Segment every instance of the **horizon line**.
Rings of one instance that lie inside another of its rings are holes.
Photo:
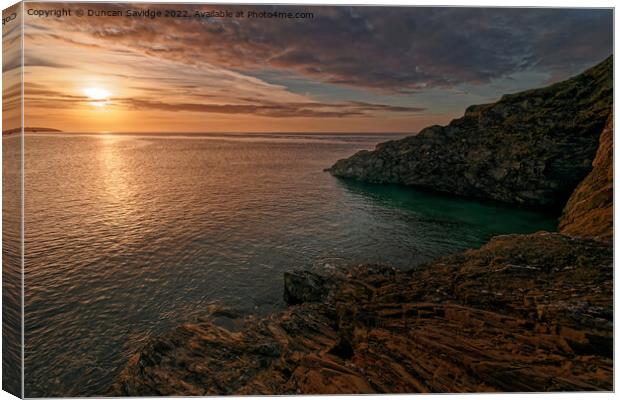
[[[413,131],[409,132],[399,131],[371,131],[367,132],[351,131],[252,131],[177,131],[79,131],[45,130],[35,131],[21,130],[21,132],[30,134],[34,133],[59,134],[135,134],[133,135],[142,134],[209,134],[234,135],[287,134],[314,134],[318,135],[322,134],[327,135],[339,134],[346,135],[410,135],[419,133]]]

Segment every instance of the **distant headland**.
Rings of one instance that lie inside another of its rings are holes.
[[[22,130],[25,132],[64,132],[62,131],[57,129],[42,127],[26,127]],[[2,131],[2,135],[9,135],[14,134],[19,132],[23,129],[20,127],[21,128],[16,128],[5,130]]]

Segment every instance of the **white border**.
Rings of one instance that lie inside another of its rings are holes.
[[[313,0],[309,1],[297,0],[279,1],[257,0],[244,1],[240,0],[212,1],[151,0],[134,2],[167,3],[237,4],[302,4],[325,5],[349,5],[444,6],[495,7],[547,7],[570,8],[576,7],[603,8],[615,7],[615,1],[592,0],[588,1],[564,0],[538,0],[507,1],[479,0],[475,2],[462,0],[433,1],[429,0],[422,1],[374,0],[356,0],[352,1],[340,0]],[[435,394],[431,395],[433,399],[450,399],[471,398],[477,395],[490,400],[508,400],[537,398],[569,400],[596,399],[611,399],[615,397],[613,393],[563,393],[541,394],[495,394],[486,393],[482,394]],[[299,396],[229,396],[224,398],[233,400],[266,399],[298,399],[315,398],[316,396],[297,395]],[[415,399],[422,395],[410,394],[412,395],[381,395],[382,399]],[[618,322],[618,292],[614,289],[614,320]],[[12,0],[0,0],[2,10],[18,2]],[[619,161],[616,146],[614,146],[614,170],[618,170]],[[615,100],[615,84],[614,86],[614,126],[619,117]],[[16,398],[3,391],[0,394],[0,400],[6,400]],[[614,28],[614,55],[617,51],[618,34]],[[22,126],[24,126],[23,91],[23,70],[22,73]],[[614,267],[616,266],[615,249],[620,239],[616,236],[614,240]],[[618,382],[618,367],[614,364],[614,383]],[[23,310],[24,288],[23,265],[22,266],[22,310]],[[21,209],[23,222],[23,168],[22,171],[22,192]],[[356,398],[359,396],[326,396],[336,398]],[[617,204],[619,194],[614,190],[614,204]],[[23,322],[23,311],[22,313],[22,363],[23,361]],[[618,330],[615,324],[614,329],[614,348]],[[614,84],[616,80],[616,61],[614,56]],[[23,167],[24,142],[22,138],[22,165]],[[615,273],[614,275],[614,288],[618,287]],[[195,397],[176,397],[180,399],[195,399]],[[22,265],[24,258],[24,246],[22,246]],[[86,0],[81,2],[102,2],[94,0]],[[22,245],[24,231],[22,225]],[[147,399],[159,399],[154,396]],[[124,1],[106,1],[110,2],[126,2]],[[618,180],[614,179],[614,187]],[[24,55],[22,50],[22,65]],[[51,2],[63,2],[61,1],[47,1]]]

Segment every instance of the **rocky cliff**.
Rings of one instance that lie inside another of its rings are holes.
[[[592,238],[606,242],[611,245],[613,241],[613,117],[611,113],[604,130],[600,137],[600,145],[593,163],[593,168],[589,175],[581,182],[570,198],[564,209],[559,225],[560,232],[570,235]]]
[[[335,176],[377,183],[392,183],[418,186],[452,194],[497,200],[505,202],[559,208],[563,206],[577,184],[589,173],[598,145],[598,139],[613,102],[612,57],[573,78],[547,87],[504,96],[496,103],[472,106],[467,109],[463,117],[452,121],[448,126],[430,126],[414,136],[379,144],[375,151],[361,151],[349,158],[339,161],[328,170]]]

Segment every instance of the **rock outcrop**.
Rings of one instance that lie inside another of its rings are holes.
[[[392,183],[418,186],[452,194],[478,198],[487,198],[510,203],[561,208],[579,182],[589,173],[598,145],[598,139],[612,105],[613,97],[613,65],[611,56],[598,65],[573,78],[547,87],[504,96],[496,103],[472,106],[467,109],[463,117],[452,121],[448,126],[430,126],[414,136],[379,144],[374,151],[361,151],[349,158],[339,161],[328,170],[333,176],[377,183]]]
[[[315,273],[308,271],[292,271],[284,273],[284,299],[288,305],[298,304],[308,302],[325,300],[329,295],[335,283],[335,276],[330,279]]]
[[[230,331],[210,320],[183,326],[151,342],[131,360],[109,393],[118,396],[260,394],[310,394],[521,391],[612,390],[613,374],[613,280],[612,249],[600,242],[574,238],[555,233],[498,237],[480,249],[440,259],[415,272],[404,272],[382,267],[358,267],[339,274],[335,279],[298,279],[286,281],[288,293],[322,293],[269,318],[246,318],[240,331]]]
[[[611,113],[604,130],[600,137],[600,145],[593,163],[593,169],[590,173],[580,184],[570,198],[564,209],[559,225],[559,231],[565,234],[596,239],[612,244],[613,240],[613,116]]]

